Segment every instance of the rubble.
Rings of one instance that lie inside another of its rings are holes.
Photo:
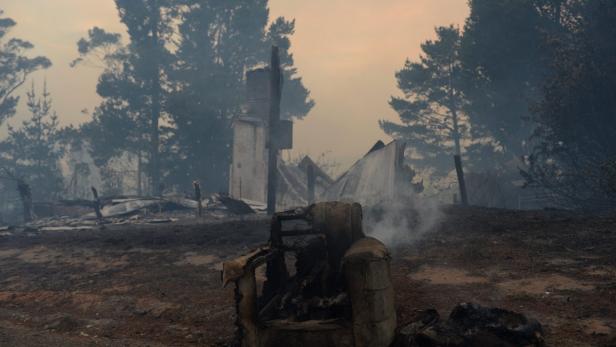
[[[390,268],[390,256],[386,247],[378,240],[365,236],[362,229],[362,210],[359,204],[328,202],[275,214],[272,219],[269,243],[235,259],[224,261],[222,275],[223,286],[236,283],[237,344],[243,346],[381,346],[408,347],[543,346],[543,331],[540,323],[521,314],[497,308],[489,308],[467,303],[457,305],[446,321],[441,321],[437,310],[428,310],[412,323],[398,327]],[[265,266],[265,279],[260,279],[256,274],[260,266]]]
[[[64,207],[60,208],[50,208],[49,210],[57,209],[63,212],[73,212],[68,215],[59,215],[42,218],[36,218],[29,222],[22,225],[13,227],[5,226],[3,230],[7,232],[24,230],[49,232],[80,231],[92,230],[106,225],[145,224],[154,224],[171,223],[182,220],[195,218],[195,212],[199,207],[199,202],[180,196],[165,196],[163,197],[109,197],[100,199],[96,202],[85,200],[67,200],[59,201],[56,205]],[[212,218],[217,219],[265,212],[265,207],[258,203],[241,201],[221,194],[215,194],[203,200],[203,218]],[[90,211],[100,202],[100,218],[95,212],[81,213],[84,207],[88,207]]]
[[[544,347],[543,331],[540,323],[521,314],[497,308],[487,308],[476,304],[462,303],[455,307],[446,321],[440,321],[438,313],[434,310],[427,310],[419,320],[400,328],[394,347],[469,347],[500,346],[506,347],[525,346]]]
[[[360,204],[331,202],[316,204],[305,208],[275,214],[272,220],[270,242],[241,257],[224,263],[222,277],[224,286],[234,281],[236,287],[237,339],[241,346],[387,346],[393,341],[396,324],[396,316],[393,299],[394,295],[389,266],[390,257],[386,248],[380,241],[364,236],[362,229],[362,213]],[[262,265],[266,265],[266,278],[263,283],[257,283],[255,270]],[[286,262],[295,258],[295,268],[290,270]]]

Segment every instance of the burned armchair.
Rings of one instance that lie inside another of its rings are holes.
[[[396,317],[393,300],[394,294],[391,282],[388,251],[384,245],[376,239],[365,237],[362,230],[362,210],[359,204],[332,202],[316,204],[306,208],[274,214],[272,221],[269,244],[231,261],[225,262],[223,268],[223,285],[234,281],[236,288],[237,330],[237,343],[242,346],[387,346],[393,341],[396,324]],[[259,281],[257,274],[261,266],[265,266],[265,280]]]

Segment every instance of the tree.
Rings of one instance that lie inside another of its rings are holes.
[[[262,52],[260,56],[260,62],[269,61],[270,46],[274,45],[280,48],[281,67],[283,71],[284,80],[283,85],[281,105],[281,117],[287,119],[301,119],[305,117],[315,105],[315,101],[310,98],[310,92],[304,85],[301,77],[298,76],[298,70],[294,65],[294,56],[290,53],[291,43],[290,37],[295,33],[295,20],[289,21],[282,17],[278,17],[270,26],[266,35],[264,49],[265,53]]]
[[[168,109],[172,123],[172,136],[169,140],[169,167],[174,167],[169,178],[169,183],[189,187],[190,182],[197,179],[204,183],[203,188],[209,191],[225,191],[228,186],[228,171],[230,163],[230,150],[232,138],[231,127],[231,117],[241,114],[245,96],[245,72],[250,68],[268,63],[271,45],[276,44],[281,50],[281,58],[285,77],[283,94],[282,115],[287,119],[304,117],[314,105],[293,64],[293,56],[289,53],[290,39],[294,32],[294,22],[279,17],[268,27],[269,13],[266,0],[216,1],[190,0],[179,28],[179,45],[176,55],[176,61],[171,77],[177,89],[170,100]]]
[[[71,66],[76,67],[82,65],[97,68],[102,70],[97,86],[97,92],[103,99],[91,115],[92,119],[82,125],[75,135],[82,141],[89,151],[96,165],[103,171],[109,171],[116,161],[114,159],[124,157],[125,153],[138,158],[137,170],[136,174],[137,192],[141,194],[144,185],[141,179],[142,175],[142,154],[148,152],[149,136],[150,108],[143,90],[143,84],[140,78],[135,72],[133,53],[130,45],[123,44],[121,34],[107,32],[97,26],[88,31],[88,35],[77,42],[79,57],[72,62]],[[108,194],[107,190],[103,191]]]
[[[470,0],[469,4],[471,13],[465,24],[460,53],[465,79],[465,94],[468,99],[465,109],[478,129],[495,139],[503,149],[505,156],[501,159],[510,160],[528,152],[523,146],[535,127],[531,119],[531,106],[541,98],[543,84],[550,70],[549,66],[550,48],[546,40],[547,36],[560,30],[558,22],[562,0]]]
[[[33,196],[42,200],[47,200],[59,196],[63,190],[63,177],[59,165],[59,161],[64,152],[63,147],[60,143],[60,129],[57,115],[52,109],[52,100],[45,84],[40,98],[36,93],[34,83],[27,95],[27,106],[32,117],[22,122],[21,128],[8,127],[8,138],[2,143],[3,155],[3,167],[27,183],[32,189]]]
[[[130,42],[124,46],[119,35],[97,28],[90,30],[87,37],[78,42],[79,57],[74,64],[87,64],[103,68],[96,91],[104,98],[93,114],[93,120],[82,127],[98,164],[103,165],[127,152],[139,155],[143,152],[149,153],[147,160],[153,189],[160,187],[153,173],[160,173],[160,182],[170,186],[190,188],[190,182],[197,179],[205,183],[204,190],[223,191],[227,189],[227,173],[230,165],[231,117],[241,114],[245,95],[245,71],[268,62],[270,45],[275,44],[281,47],[285,79],[283,114],[286,118],[303,118],[314,105],[293,64],[293,56],[289,53],[290,37],[294,31],[294,22],[279,18],[268,26],[268,14],[267,1],[160,0],[156,2],[117,0],[119,15],[128,30]]]
[[[119,34],[107,32],[103,29],[95,27],[88,32],[88,37],[80,39],[77,44],[80,56],[71,64],[90,63],[103,69],[96,90],[103,100],[93,114],[93,120],[82,127],[83,132],[89,140],[93,155],[99,166],[105,166],[112,158],[121,156],[124,152],[135,153],[140,159],[142,152],[148,153],[147,167],[150,179],[151,193],[159,194],[161,186],[161,166],[160,162],[161,138],[160,122],[164,115],[163,107],[166,102],[166,74],[165,69],[171,65],[172,56],[165,44],[170,41],[172,22],[175,17],[174,3],[170,0],[140,1],[115,0],[121,22],[126,25],[130,40],[129,45],[123,45]]]
[[[569,3],[561,12],[560,22],[567,31],[550,37],[553,54],[550,59],[551,72],[545,86],[542,100],[535,109],[535,117],[538,127],[532,136],[533,151],[526,159],[527,168],[521,172],[529,184],[548,190],[563,207],[586,208],[596,210],[616,207],[616,141],[613,136],[616,131],[616,69],[613,63],[616,59],[616,44],[613,39],[616,34],[616,3],[608,0],[587,0]]]
[[[160,126],[161,115],[166,98],[164,87],[165,79],[165,67],[171,65],[171,54],[164,43],[171,41],[173,22],[177,5],[173,0],[115,0],[121,22],[126,25],[130,40],[130,64],[134,69],[133,73],[134,79],[140,86],[140,90],[149,108],[149,169],[152,192],[157,195],[162,193],[161,189]]]
[[[50,60],[42,56],[31,58],[23,55],[34,47],[30,42],[16,38],[6,39],[8,32],[16,25],[15,21],[9,18],[1,18],[4,12],[0,9],[0,124],[14,115],[19,99],[15,94],[16,90],[26,82],[28,76],[34,71],[47,68],[51,66]]]
[[[399,89],[404,93],[404,97],[391,97],[390,105],[399,115],[402,124],[385,121],[380,122],[381,129],[394,137],[407,140],[408,146],[415,154],[414,161],[420,169],[433,170],[435,176],[445,177],[452,169],[452,155],[462,155],[464,145],[462,141],[468,138],[470,129],[467,117],[463,110],[466,100],[463,90],[461,68],[459,53],[461,36],[459,30],[452,26],[436,28],[436,41],[429,40],[421,45],[423,53],[418,62],[406,61],[405,66],[396,75]]]

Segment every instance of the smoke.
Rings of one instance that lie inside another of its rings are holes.
[[[442,219],[443,214],[437,202],[428,198],[421,198],[414,193],[412,196],[400,197],[394,200],[385,201],[365,208],[363,225],[366,234],[379,240],[385,244],[391,249],[403,245],[408,245],[414,243],[426,234],[435,230],[439,225]]]

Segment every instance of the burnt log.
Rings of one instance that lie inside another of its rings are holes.
[[[97,219],[97,220],[101,221],[103,220],[103,216],[101,210],[101,201],[99,197],[97,189],[95,187],[91,187],[91,188],[93,195],[93,205]]]
[[[23,218],[25,223],[32,221],[32,212],[33,208],[31,188],[23,179],[17,179],[17,189],[21,199],[23,208]]]

